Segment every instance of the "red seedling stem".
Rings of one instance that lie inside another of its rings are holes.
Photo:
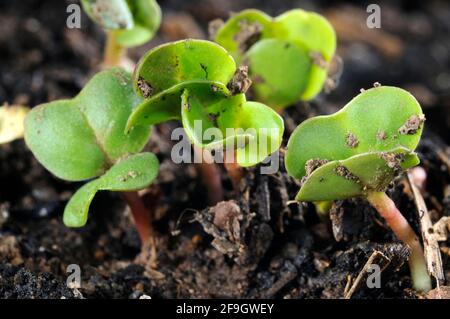
[[[429,291],[431,288],[431,281],[428,273],[423,250],[419,240],[416,234],[407,221],[397,208],[392,200],[383,192],[371,192],[366,196],[369,202],[379,213],[386,221],[398,238],[410,247],[411,251],[411,255],[409,259],[409,264],[414,288],[419,291]]]

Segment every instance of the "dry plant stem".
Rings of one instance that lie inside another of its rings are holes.
[[[104,55],[103,66],[107,68],[109,67],[120,66],[121,62],[125,55],[126,49],[117,43],[116,35],[115,32],[110,30],[111,31],[107,31],[106,45],[104,51]]]
[[[143,246],[146,245],[154,245],[154,232],[152,224],[152,214],[150,210],[145,206],[141,198],[137,192],[121,192],[122,196],[130,208],[136,228],[140,237]]]
[[[207,187],[209,204],[214,205],[219,202],[223,200],[223,190],[220,171],[218,167],[212,160],[212,156],[209,152],[205,152],[200,148],[194,145],[193,148],[195,153],[197,157],[202,159],[201,163],[196,164],[196,167],[202,178],[203,184]]]
[[[232,183],[234,189],[237,193],[239,190],[239,186],[240,182],[244,176],[244,169],[235,162],[236,154],[231,160],[229,157],[227,161],[226,153],[224,153],[224,166]]]
[[[424,256],[424,252],[417,236],[407,221],[397,208],[392,200],[383,192],[370,192],[367,197],[369,202],[379,213],[386,221],[398,238],[410,247],[411,251],[411,255],[409,259],[409,264],[414,288],[419,291],[427,291],[431,290],[431,280],[427,270],[426,262]]]

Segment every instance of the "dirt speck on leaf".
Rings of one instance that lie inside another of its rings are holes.
[[[323,69],[327,69],[328,67],[328,62],[326,61],[321,53],[316,51],[314,51],[310,53],[310,57],[312,60],[313,64],[317,65],[319,68]]]
[[[377,139],[380,140],[385,140],[387,137],[387,133],[386,135],[385,131],[379,131],[376,136]]]
[[[359,142],[359,141],[356,136],[352,133],[348,133],[346,136],[346,145],[351,148],[354,148],[358,146]]]
[[[403,135],[412,135],[416,133],[420,128],[425,121],[425,117],[423,113],[419,115],[413,115],[408,119],[404,125],[399,128],[398,132]]]
[[[260,24],[256,22],[252,23],[248,23],[247,19],[239,22],[240,30],[234,37],[234,40],[238,43],[238,47],[241,52],[245,52],[254,44],[260,39],[263,28]]]
[[[359,178],[350,172],[345,166],[341,165],[340,165],[335,168],[335,171],[338,175],[343,177],[348,180],[357,182],[358,183],[360,182]]]
[[[143,97],[147,99],[148,98],[153,94],[153,87],[141,77],[139,77],[137,84],[139,89],[143,96]]]
[[[132,179],[136,178],[138,175],[139,174],[135,171],[132,170],[130,171],[125,175],[120,177],[120,179],[122,182],[126,182],[127,181],[131,178]]]
[[[404,160],[404,154],[392,153],[386,152],[382,152],[380,155],[381,158],[387,163],[388,167],[393,169],[397,171],[397,170],[401,170],[401,164]]]
[[[329,162],[329,161],[324,159],[320,159],[316,158],[318,159],[311,159],[306,162],[305,166],[306,176],[308,176],[312,174],[314,170]]]
[[[242,93],[246,93],[247,91],[250,87],[252,83],[251,79],[249,78],[248,71],[248,66],[240,66],[236,71],[233,78],[228,84],[227,86],[233,95]]]

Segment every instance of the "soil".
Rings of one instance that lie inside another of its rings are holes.
[[[161,171],[156,183],[145,195],[146,203],[155,208],[158,237],[158,270],[150,271],[133,261],[140,251],[140,242],[129,213],[117,193],[99,192],[91,206],[88,224],[83,229],[67,229],[62,222],[62,212],[66,202],[81,183],[68,183],[55,178],[37,162],[21,140],[0,147],[0,298],[139,298],[144,295],[159,298],[225,297],[230,298],[342,298],[351,291],[351,298],[421,298],[412,288],[406,262],[408,253],[374,210],[365,201],[358,199],[334,202],[330,221],[319,218],[312,204],[292,203],[300,184],[287,175],[281,158],[281,170],[273,175],[261,175],[258,168],[248,169],[240,191],[236,195],[222,167],[222,182],[234,214],[219,216],[220,208],[208,206],[205,187],[192,164],[175,165],[170,159],[170,133],[179,123],[171,122],[156,127],[147,148],[157,155],[161,163]],[[359,29],[359,23],[367,18],[366,2],[302,1],[302,8],[323,12],[336,28],[339,41],[338,53],[343,62],[344,68],[336,89],[329,94],[322,94],[311,103],[300,103],[282,112],[286,125],[285,142],[298,123],[311,116],[332,113],[341,107],[363,88],[371,87],[376,81],[409,89],[420,100],[427,118],[423,138],[417,150],[428,176],[423,194],[433,222],[450,215],[450,165],[448,144],[450,140],[450,8],[445,1],[405,1],[382,1],[382,29]],[[52,100],[74,96],[99,68],[105,35],[83,15],[81,29],[66,29],[66,6],[74,1],[4,0],[0,4],[0,102],[33,106]],[[293,1],[239,0],[160,0],[165,18],[158,36],[145,46],[131,50],[130,57],[135,61],[150,48],[161,43],[188,37],[206,37],[209,21],[219,18],[227,19],[229,12],[254,7],[275,15],[296,6]],[[372,259],[387,255],[391,261],[383,272],[381,289],[371,289],[356,285],[351,289],[360,272],[375,252]],[[405,177],[400,177],[387,192],[419,234],[415,203],[406,188]],[[67,267],[72,264],[80,265],[82,279],[80,288],[66,285]],[[440,243],[445,277],[450,278],[449,239]]]

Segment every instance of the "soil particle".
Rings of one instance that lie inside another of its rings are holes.
[[[232,79],[228,84],[227,86],[230,91],[232,95],[234,95],[242,93],[246,93],[247,91],[250,87],[252,83],[251,79],[249,78],[248,71],[248,66],[240,66],[236,71],[233,78]]]
[[[218,115],[213,113],[210,113],[207,115],[209,120],[214,123],[215,123],[216,127],[217,125],[217,119]]]
[[[450,286],[440,286],[428,292],[426,296],[427,299],[450,299]]]
[[[234,40],[238,43],[238,47],[241,52],[245,52],[254,44],[260,39],[263,28],[262,25],[256,22],[252,23],[248,23],[247,20],[239,21],[240,31],[234,36]]]
[[[330,265],[331,263],[329,259],[325,256],[319,253],[314,253],[314,256],[313,263],[316,270],[321,273],[325,271]]]
[[[19,265],[23,263],[23,259],[21,255],[19,245],[15,236],[6,236],[4,237],[0,237],[0,260],[5,261],[5,260],[9,262],[14,266],[15,266]]]
[[[74,298],[72,291],[67,287],[65,282],[59,281],[50,273],[42,273],[36,274],[26,269],[13,266],[9,264],[2,264],[0,266],[0,297],[3,299],[47,299]]]
[[[311,175],[314,171],[330,161],[324,159],[320,159],[316,158],[318,159],[311,159],[306,162],[305,167],[306,175],[307,177]]]
[[[346,135],[346,143],[348,147],[353,148],[357,147],[359,145],[359,141],[356,136],[352,133],[351,132]]]
[[[212,41],[214,41],[217,33],[224,25],[225,24],[223,20],[221,19],[213,19],[208,25],[208,31],[209,39]]]
[[[211,90],[216,93],[221,91],[221,87],[220,89],[217,85],[212,84],[211,86]]]
[[[141,77],[139,77],[137,84],[140,91],[143,97],[146,99],[151,97],[153,93],[153,87]]]
[[[335,171],[338,175],[343,177],[348,180],[357,182],[358,183],[360,182],[359,178],[351,173],[345,166],[341,165],[340,165],[335,168]]]
[[[244,215],[240,207],[233,201],[226,202],[220,202],[215,206],[200,212],[196,212],[193,218],[201,224],[205,232],[212,236],[214,238],[211,244],[219,251],[230,256],[236,257],[236,260],[242,260],[246,254],[246,247],[244,241],[245,232],[251,219],[256,215],[254,214]]]
[[[134,178],[138,177],[138,173],[136,171],[132,170],[130,171],[125,175],[120,177],[120,181],[122,182],[126,182],[130,179],[134,179]]]
[[[404,156],[403,154],[399,154],[387,152],[382,152],[380,155],[381,158],[387,163],[388,167],[395,170],[396,171],[401,170],[401,164],[404,160]]]
[[[240,207],[233,201],[224,201],[219,203],[211,209],[211,213],[213,213],[214,217],[213,222],[216,226],[223,230],[230,227],[230,223],[232,224],[235,219],[240,217],[242,219]]]
[[[286,260],[279,272],[279,279],[274,282],[273,283],[270,288],[263,292],[257,297],[264,298],[273,298],[277,293],[294,279],[296,278],[297,274],[297,268],[288,260]]]
[[[399,128],[398,132],[403,135],[412,135],[416,133],[421,127],[424,122],[425,122],[425,118],[424,114],[419,114],[421,115],[413,115],[408,119],[404,125]]]
[[[380,140],[385,140],[387,137],[387,133],[386,135],[385,131],[379,131],[376,136],[377,139]]]
[[[328,62],[326,61],[321,53],[316,51],[314,51],[310,53],[310,57],[312,60],[313,64],[317,65],[319,68],[324,69],[326,70],[328,67]]]

